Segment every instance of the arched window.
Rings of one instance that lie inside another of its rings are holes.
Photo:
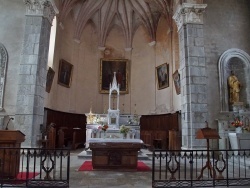
[[[54,53],[55,47],[55,41],[56,35],[57,23],[56,16],[53,20],[51,29],[50,38],[49,50],[48,59],[48,66],[51,67],[53,66]]]
[[[0,43],[0,112],[3,108],[3,98],[5,86],[6,70],[8,60],[8,56],[7,51],[3,45],[3,44]]]

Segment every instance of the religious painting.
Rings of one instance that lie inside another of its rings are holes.
[[[73,69],[73,65],[66,61],[62,59],[61,59],[59,63],[58,81],[58,84],[68,88],[70,87],[72,74]]]
[[[100,93],[109,93],[110,84],[112,84],[113,78],[115,72],[117,82],[119,85],[120,90],[120,94],[124,94],[128,93],[128,83],[129,67],[129,63],[127,59],[101,59],[100,62]]]
[[[162,89],[169,87],[169,65],[166,63],[165,63],[161,65],[156,67],[156,75],[158,84],[158,88],[159,90]]]
[[[55,73],[55,72],[50,66],[47,73],[46,82],[46,92],[50,93],[51,88],[53,81]]]
[[[173,79],[176,91],[176,94],[179,95],[181,91],[180,80],[180,75],[178,71],[179,70],[176,70],[173,75]]]

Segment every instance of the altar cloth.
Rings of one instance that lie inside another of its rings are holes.
[[[138,143],[143,144],[143,141],[140,139],[124,139],[118,138],[114,139],[110,138],[90,138],[89,140],[88,138],[88,143],[112,143],[110,142],[119,143]]]

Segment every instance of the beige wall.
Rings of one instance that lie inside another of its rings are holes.
[[[110,50],[111,54],[105,57],[103,51],[98,49],[98,38],[97,33],[93,24],[88,24],[85,28],[81,38],[80,43],[78,43],[73,40],[74,23],[69,16],[64,23],[64,29],[61,29],[58,25],[57,32],[54,63],[53,68],[56,72],[52,87],[50,94],[47,94],[46,107],[61,111],[77,113],[85,113],[89,112],[91,104],[93,113],[103,113],[108,107],[108,94],[99,94],[99,78],[100,58],[108,57],[114,59],[129,59],[130,65],[130,71],[129,94],[120,95],[120,107],[121,113],[135,113],[135,109],[138,114],[147,114],[156,113],[158,114],[171,112],[180,109],[179,96],[176,96],[175,88],[173,87],[172,74],[175,70],[176,66],[172,66],[171,45],[171,35],[170,29],[166,27],[166,20],[161,18],[158,28],[156,45],[149,46],[150,40],[142,25],[136,31],[132,45],[133,47],[132,51],[125,51],[125,42],[122,31],[117,25],[110,32],[106,42],[106,48]],[[57,80],[59,61],[61,57],[74,65],[71,87],[67,88],[57,84]],[[155,67],[166,62],[170,64],[170,79],[169,83],[170,87],[160,90],[157,87],[157,82],[155,74]]]

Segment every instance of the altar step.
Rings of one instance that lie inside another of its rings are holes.
[[[152,152],[146,149],[141,149],[138,153],[138,160],[151,160]],[[92,157],[92,152],[89,148],[88,150],[84,150],[80,153],[78,154],[78,158],[89,159],[93,158]]]

